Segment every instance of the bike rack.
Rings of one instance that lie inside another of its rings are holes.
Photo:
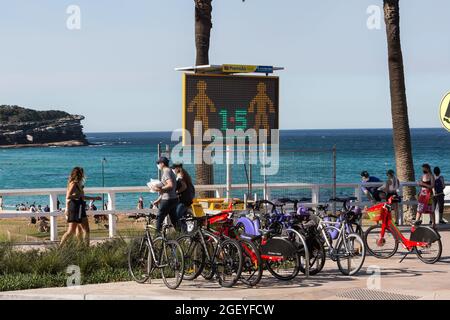
[[[306,278],[309,278],[309,268],[310,270],[309,261],[309,250],[307,246],[306,242],[303,236],[297,231],[293,229],[289,228],[290,229],[286,229],[286,231],[294,232],[301,240],[303,245],[305,249],[305,260],[306,258],[305,264],[305,272]],[[308,263],[306,263],[307,260]]]

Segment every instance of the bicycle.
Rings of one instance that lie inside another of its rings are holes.
[[[347,203],[350,201],[357,200],[357,197],[349,197],[341,200],[348,200],[343,207],[344,211],[352,211],[353,213],[347,222],[347,233],[356,233],[363,237],[364,237],[364,232],[362,228],[361,222],[362,218],[362,210],[358,207],[353,206],[348,208]],[[329,203],[324,205],[318,205],[316,208],[315,214],[322,217],[326,221],[333,221],[341,223],[343,219],[343,216],[329,213]],[[329,230],[329,240],[336,240],[339,233],[335,230]],[[339,224],[335,225],[339,228]]]
[[[168,225],[164,225],[161,235],[154,239],[150,231],[156,228],[151,225],[152,220],[156,220],[156,215],[152,214],[138,214],[139,217],[146,219],[146,224],[143,236],[137,237],[131,241],[128,251],[128,266],[130,274],[135,281],[142,284],[148,281],[154,271],[159,269],[163,280],[166,286],[171,289],[175,289],[179,287],[184,277],[184,256],[181,245],[176,240],[168,240],[166,236],[167,230],[173,226]]]
[[[253,219],[244,214],[236,221],[236,227],[241,238],[249,240],[256,244],[259,250],[262,261],[264,261],[268,271],[276,278],[280,280],[287,281],[294,279],[299,274],[301,261],[302,256],[309,260],[309,252],[305,241],[300,233],[290,227],[290,216],[276,210],[275,204],[266,200],[260,200],[255,203],[252,209]],[[272,205],[271,214],[261,212],[261,205]],[[261,229],[261,220],[265,227]],[[309,275],[309,268],[305,274]]]
[[[400,263],[411,253],[415,252],[419,259],[426,264],[433,264],[440,260],[442,253],[442,244],[440,234],[432,228],[427,226],[412,226],[411,231],[410,239],[407,239],[401,232],[392,220],[392,210],[393,204],[400,201],[400,197],[396,196],[392,196],[386,202],[373,206],[367,210],[370,219],[378,223],[366,229],[364,239],[368,252],[377,258],[383,259],[387,259],[391,257],[398,251],[399,243],[408,251],[400,261]]]
[[[208,222],[210,226],[216,226],[216,229],[211,229],[215,235],[222,235],[229,238],[237,240],[241,246],[242,250],[243,262],[241,276],[240,280],[245,284],[252,287],[257,285],[261,280],[263,272],[263,267],[261,255],[258,246],[251,240],[240,236],[240,230],[234,223],[233,216],[237,213],[227,210],[219,214],[211,217],[210,217]],[[240,218],[246,215],[244,214],[240,214]]]
[[[189,234],[183,235],[177,239],[184,250],[185,266],[185,280],[193,280],[197,278],[201,275],[207,280],[211,280],[216,276],[219,282],[222,287],[233,287],[237,282],[241,275],[243,262],[241,245],[235,240],[227,238],[222,235],[215,235],[209,228],[209,223],[215,223],[206,217],[197,218],[191,217],[187,219],[198,222],[196,230]],[[206,228],[201,224],[206,223]]]
[[[341,218],[341,221],[328,221],[324,219],[325,217],[318,216],[318,229],[327,248],[329,258],[337,263],[338,268],[342,274],[352,276],[358,273],[364,264],[366,252],[366,248],[362,237],[358,234],[353,232],[349,232],[349,227],[350,223],[353,219],[354,212],[347,205],[348,202],[357,198],[350,197],[352,198],[336,198],[330,199],[330,201],[343,203],[343,207],[345,210],[340,214]],[[330,238],[330,231],[337,232],[336,243],[335,246]]]

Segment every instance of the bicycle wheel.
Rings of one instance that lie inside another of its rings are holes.
[[[373,225],[367,229],[364,235],[364,240],[368,253],[380,259],[386,259],[391,257],[397,252],[398,248],[398,242],[396,238],[390,229],[386,228],[384,236],[381,239],[381,225]]]
[[[337,263],[338,267],[342,274],[352,276],[358,273],[364,263],[366,250],[363,239],[356,233],[351,233],[353,234],[346,235],[343,240],[339,244],[337,250]]]
[[[132,239],[128,249],[128,266],[129,272],[134,281],[142,284],[146,282],[149,278],[152,264],[152,258],[149,252],[149,248],[147,240],[148,239],[144,236]]]
[[[202,249],[205,254],[205,260],[203,266],[202,272],[201,273],[202,277],[206,280],[212,280],[214,276],[215,272],[212,261],[214,260],[214,254],[217,241],[218,240],[205,234],[204,238],[206,246],[206,248],[202,245]],[[207,254],[205,251],[205,248],[207,250]]]
[[[309,252],[310,257],[309,258],[310,262],[309,269],[309,275],[315,275],[322,271],[326,261],[326,252],[322,241],[319,237],[315,237],[307,241]],[[301,257],[300,264],[300,270],[304,275],[306,271],[305,268],[305,263],[306,261],[304,257]]]
[[[189,280],[193,280],[197,278],[202,272],[204,267],[205,261],[205,253],[201,244],[201,243],[195,239],[197,238],[187,235],[176,239],[181,246],[184,253],[184,258],[185,272],[184,279]]]
[[[419,259],[423,262],[427,264],[433,264],[440,260],[442,253],[442,244],[441,239],[439,239],[429,244],[425,247],[415,247],[415,251]]]
[[[242,270],[243,260],[242,250],[240,244],[236,240],[228,239],[219,244],[219,247],[214,258],[214,266],[213,270],[217,273],[219,284],[223,287],[229,288],[235,285],[239,279],[241,275]]]
[[[241,277],[241,281],[245,284],[249,286],[256,286],[260,281],[262,277],[263,271],[261,256],[258,248],[252,241],[244,239],[240,239],[239,242],[241,246],[242,250],[243,263]]]
[[[286,257],[279,261],[272,261],[270,260],[266,261],[266,265],[269,272],[276,278],[283,281],[289,281],[295,278],[298,274],[300,270],[300,255],[296,252],[290,256]]]
[[[184,273],[184,263],[183,252],[182,248],[178,242],[173,240],[164,241],[164,245],[162,249],[160,254],[161,272],[162,277],[165,284],[169,289],[174,289],[178,288],[181,283],[183,279]]]

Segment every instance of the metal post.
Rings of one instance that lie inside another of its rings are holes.
[[[57,211],[57,194],[50,194],[49,196],[50,212],[51,212],[50,219],[50,240],[53,241],[58,241],[58,234],[57,229],[58,231],[57,220],[57,216],[53,215],[53,213]]]
[[[246,210],[247,208],[247,204],[248,198],[247,193],[244,193],[244,205],[243,209]]]
[[[263,196],[264,200],[269,200],[268,197],[267,190],[267,186],[266,169],[266,144],[264,143],[262,144],[263,152],[263,183],[264,187],[263,192]]]
[[[337,174],[336,155],[336,145],[334,145],[333,148],[333,191],[332,189],[333,198],[336,198],[336,184]],[[336,204],[334,201],[332,206],[333,214],[336,214]]]
[[[398,218],[399,222],[398,220],[400,226],[404,224],[404,214],[403,205],[401,202],[397,204],[397,208],[399,216]],[[403,186],[401,182],[400,184],[399,193],[400,193],[399,195],[402,202],[403,202]]]
[[[109,237],[112,238],[116,236],[116,217],[114,214],[110,213],[109,212],[108,218],[109,216]],[[109,192],[108,195],[108,210],[115,210],[116,194],[111,192]]]
[[[161,143],[162,142],[158,143],[157,148],[157,158],[159,159],[161,156]],[[161,173],[159,169],[158,172],[158,180],[161,180]]]
[[[318,185],[314,185],[311,189],[312,193],[312,201],[313,205],[317,205],[319,203],[320,197],[320,187]]]
[[[104,189],[105,185],[104,168],[105,163],[107,158],[103,157],[102,162],[102,186]],[[104,210],[105,206],[104,196],[105,196],[103,192],[102,195],[102,210]]]
[[[252,195],[253,191],[252,186],[252,165],[253,164],[249,163],[249,196]]]
[[[231,152],[231,148],[228,144],[226,147],[226,192],[227,202],[229,203],[231,200],[232,177],[232,165]]]

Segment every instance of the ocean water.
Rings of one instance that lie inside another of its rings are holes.
[[[156,160],[158,142],[174,145],[168,132],[144,132],[142,133],[87,133],[88,140],[95,145],[85,147],[67,148],[29,148],[0,150],[0,189],[51,188],[65,188],[70,170],[75,166],[83,166],[88,176],[87,187],[102,186],[102,159],[106,158],[104,181],[106,187],[121,186],[143,186],[152,178],[157,177]],[[267,176],[267,182],[293,182],[332,183],[333,165],[331,148],[336,145],[337,182],[359,182],[359,173],[363,170],[368,170],[371,174],[384,179],[387,169],[395,169],[391,129],[362,129],[360,130],[294,130],[280,131],[280,146],[279,169],[277,174]],[[412,129],[413,153],[417,180],[421,171],[420,165],[426,162],[433,166],[439,166],[446,177],[450,178],[450,133],[442,129]],[[236,163],[233,167],[233,183],[247,183],[249,167]],[[134,208],[139,194],[121,194],[117,196],[118,209]],[[11,207],[20,202],[36,203],[45,205],[48,199],[44,197],[17,198],[10,197],[4,199],[4,204]],[[215,183],[225,183],[225,165],[215,165]],[[252,182],[262,182],[261,167],[255,164],[252,169]],[[145,202],[154,199],[154,194],[144,194]],[[299,192],[294,196],[306,196],[311,193],[305,189],[305,193]],[[194,175],[193,166],[188,164],[186,168]],[[339,190],[340,195],[348,193],[352,190]],[[237,191],[233,195],[242,197],[242,192]],[[329,195],[329,190],[324,190],[323,197]],[[288,191],[279,190],[279,195],[288,193]]]

